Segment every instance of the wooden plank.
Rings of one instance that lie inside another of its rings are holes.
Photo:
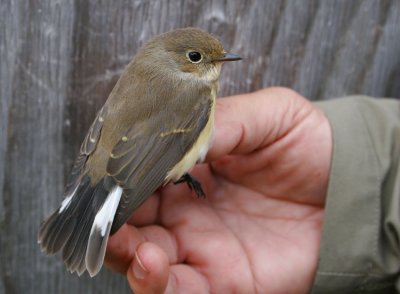
[[[10,3],[11,11],[6,11],[2,16],[10,18],[17,17],[14,28],[8,28],[16,39],[14,51],[14,60],[9,59],[13,73],[2,67],[2,72],[8,73],[11,86],[7,107],[8,121],[6,151],[3,171],[5,171],[2,199],[5,206],[5,211],[1,226],[1,270],[4,293],[109,293],[116,289],[127,289],[125,280],[120,276],[103,271],[96,282],[86,277],[81,279],[66,272],[59,258],[48,258],[41,254],[36,242],[38,226],[42,218],[50,213],[60,202],[65,178],[64,169],[63,130],[66,123],[64,115],[65,103],[68,99],[69,78],[71,63],[74,13],[72,1],[43,1],[38,4],[33,1],[19,6]],[[27,22],[30,26],[20,25]]]
[[[256,90],[263,87],[279,85],[292,87],[313,101],[356,93],[380,96],[400,97],[400,38],[400,1],[348,0],[322,1],[308,0],[276,1],[272,0],[234,1],[219,0],[115,1],[32,0],[22,1],[4,0],[0,5],[0,263],[0,293],[100,293],[129,292],[125,278],[104,269],[95,279],[77,277],[66,272],[59,258],[48,258],[41,254],[35,240],[40,220],[54,209],[61,200],[64,183],[82,140],[96,112],[106,99],[121,72],[142,43],[157,34],[177,27],[194,26],[202,28],[218,36],[229,51],[240,54],[245,58],[242,62],[227,64],[223,71],[220,96]]]
[[[368,66],[368,70],[363,81],[362,92],[368,93],[369,95],[376,96],[395,97],[399,98],[400,88],[400,38],[398,37],[399,31],[400,9],[400,1],[393,1],[387,9],[387,14],[383,16],[382,24],[375,28],[379,37],[376,42],[375,50]]]

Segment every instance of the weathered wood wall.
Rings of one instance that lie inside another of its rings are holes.
[[[220,37],[226,48],[245,57],[244,61],[227,65],[223,73],[221,95],[250,91],[273,85],[290,86],[314,101],[354,93],[361,93],[377,96],[400,97],[400,1],[352,0],[322,1],[302,0],[284,1],[172,0],[168,1],[98,0],[79,1],[65,0],[1,0],[0,7],[0,253],[0,293],[121,293],[129,291],[124,278],[105,269],[94,280],[87,277],[79,278],[66,272],[59,258],[48,258],[42,255],[36,243],[36,236],[40,220],[58,206],[62,196],[64,181],[83,137],[98,108],[102,105],[124,67],[142,43],[153,35],[178,27],[193,26],[202,28]]]

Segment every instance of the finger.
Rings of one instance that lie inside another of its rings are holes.
[[[107,249],[105,259],[105,265],[113,270],[122,274],[125,274],[135,254],[137,246],[141,243],[145,241],[145,238],[141,232],[136,228],[130,225],[124,224],[116,233],[109,238],[107,245]]]
[[[210,293],[210,287],[208,282],[206,278],[192,267],[188,265],[182,264],[170,266],[170,273],[167,286],[165,293],[169,294],[176,293]]]
[[[158,190],[152,195],[137,209],[134,212],[127,221],[127,223],[133,225],[137,227],[143,226],[155,223],[157,219],[159,206],[160,204],[160,191]]]
[[[182,261],[178,255],[178,245],[176,240],[172,233],[160,226],[147,226],[139,230],[143,235],[146,241],[148,241],[156,245],[163,250],[167,257],[170,264],[173,264]]]
[[[133,260],[126,274],[130,286],[134,293],[138,294],[145,293],[164,293],[167,286],[169,274],[169,265],[168,258],[162,249],[161,249],[155,244],[148,242],[144,242],[138,246],[138,247]]]
[[[305,107],[294,107],[294,103],[300,103],[307,104],[308,101],[292,90],[284,88],[268,88],[254,93],[234,96],[220,99],[217,100],[214,142],[207,156],[207,161],[212,161],[220,158],[225,155],[232,154],[242,154],[249,153],[260,148],[268,145],[284,135],[294,124],[294,120],[299,119],[301,110]]]
[[[163,250],[153,243],[145,242],[140,245],[137,250],[134,258],[127,272],[128,283],[135,294],[147,293],[209,293],[209,286],[204,276],[203,276],[191,266],[181,264],[169,266],[168,259]]]
[[[170,264],[176,263],[182,261],[182,257],[179,257],[178,252],[178,245],[174,236],[169,231],[162,227],[154,225],[141,228],[137,228],[133,226],[124,224],[118,232],[111,236],[107,245],[107,250],[105,260],[106,266],[117,272],[124,274],[127,270],[135,255],[138,246],[145,241],[151,242],[161,248],[166,255]]]

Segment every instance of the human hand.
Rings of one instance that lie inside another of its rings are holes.
[[[130,287],[138,293],[309,293],[317,267],[322,224],[323,210],[328,182],[332,144],[330,125],[323,113],[298,94],[288,89],[280,88],[270,88],[253,93],[225,98],[217,100],[215,140],[207,159],[208,163],[196,166],[192,173],[201,182],[206,195],[205,200],[189,196],[190,192],[186,185],[169,185],[158,191],[136,211],[132,217],[109,241],[106,258],[106,265],[127,276]]]

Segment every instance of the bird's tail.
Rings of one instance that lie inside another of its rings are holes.
[[[68,193],[58,209],[46,220],[42,224],[39,232],[38,241],[43,251],[48,254],[54,254],[61,252],[65,264],[70,273],[77,272],[79,276],[87,270],[92,277],[99,272],[103,264],[107,242],[112,224],[122,193],[122,188],[115,184],[110,186],[107,180],[104,179],[92,187],[88,176],[84,176],[78,185]]]

